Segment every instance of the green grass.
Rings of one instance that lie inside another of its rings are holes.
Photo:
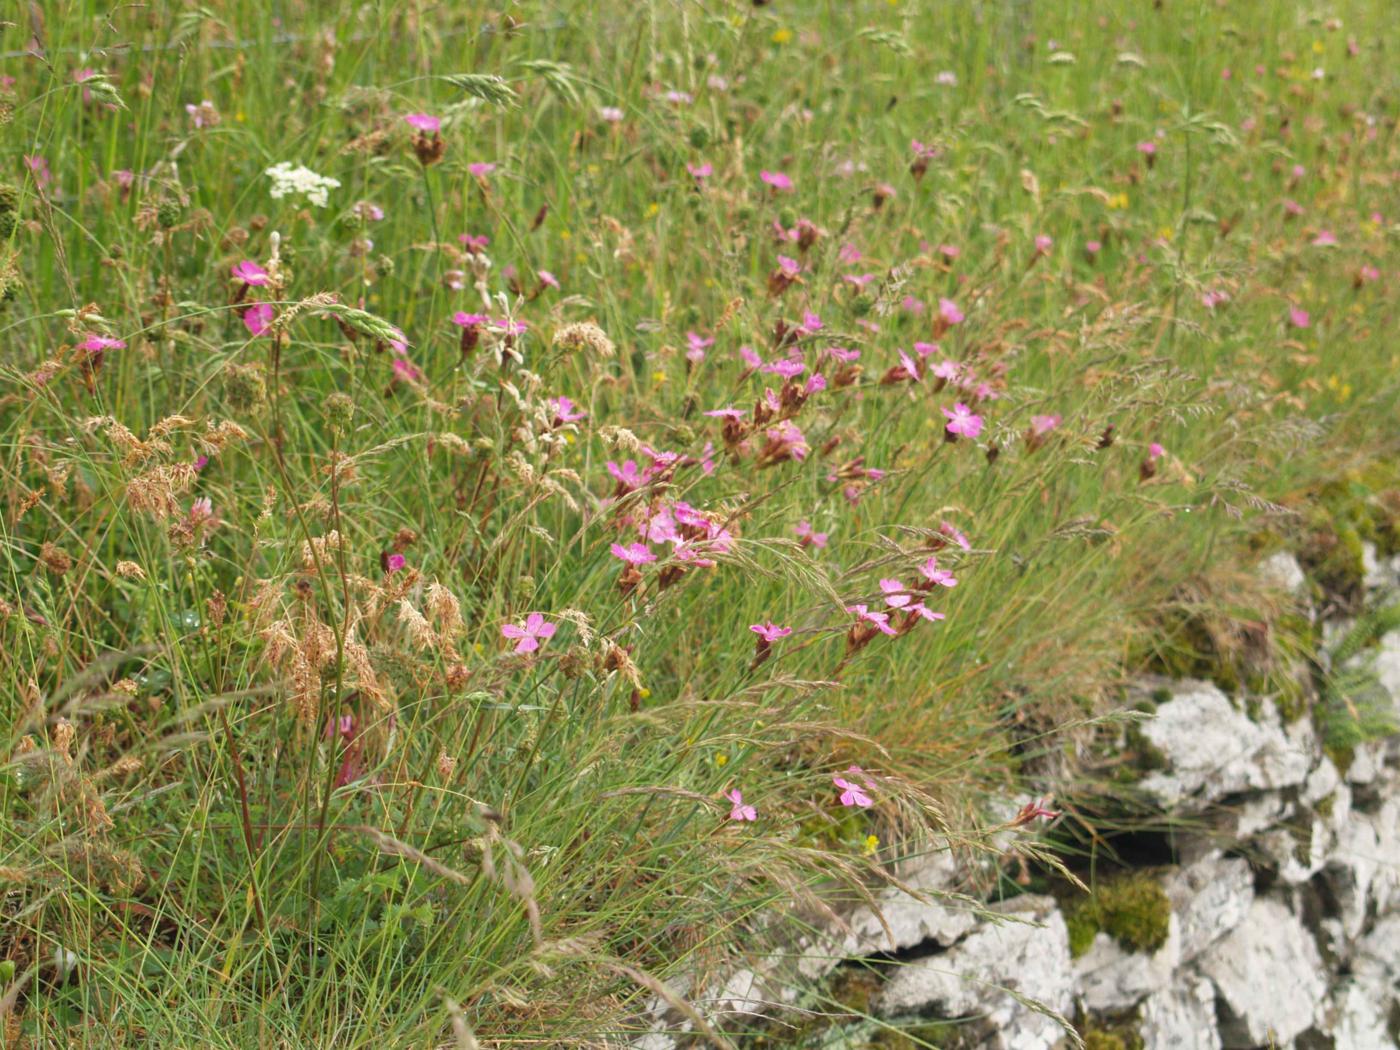
[[[713,975],[783,937],[806,904],[852,894],[882,866],[937,839],[986,849],[1000,803],[1048,774],[1067,783],[1125,673],[1178,658],[1163,623],[1233,621],[1251,603],[1250,538],[1315,538],[1326,485],[1350,478],[1373,507],[1400,509],[1393,482],[1366,472],[1397,452],[1396,33],[1383,0],[1335,4],[1340,29],[1285,5],[708,3],[440,5],[236,1],[183,8],[40,2],[0,30],[4,61],[0,279],[0,646],[0,839],[7,1030],[40,1045],[618,1045],[662,978]],[[780,459],[766,432],[703,415],[731,405],[750,415],[777,374],[747,374],[741,345],[772,362],[808,310],[824,325],[796,345],[806,369],[783,403],[811,449]],[[881,578],[912,580],[930,553],[959,580],[927,596],[946,620],[853,640],[851,603],[882,607]],[[659,533],[632,589],[609,548],[677,499],[695,508],[709,567],[679,560]],[[980,435],[947,442],[943,409],[976,396],[936,380],[881,382],[920,341],[985,382]],[[269,195],[279,161],[339,180],[323,207]],[[606,462],[649,461],[643,446],[680,456],[619,502]],[[529,325],[512,339],[488,332],[466,353],[453,313],[485,311]],[[536,654],[515,655],[501,633],[537,611],[558,627]],[[831,779],[857,764],[873,806],[843,806]],[[272,270],[271,286],[244,290],[229,272],[245,259]],[[271,303],[272,329],[252,337],[242,315],[252,301]],[[791,626],[762,660],[749,624]],[[419,111],[443,118],[439,144],[402,121]],[[588,417],[562,425],[548,399],[563,395]],[[460,235],[488,236],[490,265],[465,253]],[[831,345],[861,350],[858,374],[824,354]],[[779,253],[800,262],[799,280],[778,291]],[[798,544],[800,521],[831,537],[824,548]],[[758,819],[728,821],[735,787]],[[911,139],[937,147],[917,178]],[[819,369],[829,384],[802,401],[800,385]],[[94,335],[124,342],[99,354],[82,347]],[[693,363],[686,333],[714,340]],[[966,317],[940,324],[941,297]],[[1035,438],[1033,416],[1062,418]]]

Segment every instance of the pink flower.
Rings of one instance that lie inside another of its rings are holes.
[[[1208,290],[1202,294],[1201,299],[1202,304],[1208,309],[1214,310],[1217,306],[1229,301],[1230,297],[1228,293],[1222,290]]]
[[[580,411],[575,411],[576,406],[570,398],[561,395],[547,402],[552,415],[552,425],[557,426],[575,422],[587,418],[587,413]]]
[[[1159,442],[1151,442],[1148,447],[1149,460],[1155,460],[1162,458],[1165,454],[1165,449]]]
[[[882,611],[872,611],[864,604],[856,604],[846,607],[847,612],[855,614],[858,621],[863,621],[872,624],[880,631],[888,635],[894,635],[898,633],[888,624],[888,614]]]
[[[744,419],[746,415],[745,411],[731,407],[712,410],[708,410],[703,413],[705,416],[737,421]]]
[[[841,263],[848,265],[853,265],[861,260],[862,255],[858,248],[852,243],[848,242],[843,244],[838,253],[838,258]]]
[[[402,382],[414,382],[422,380],[424,374],[410,361],[404,357],[395,357],[391,363],[391,368],[395,380]]]
[[[1085,251],[1091,256],[1098,254],[1101,251],[1102,245],[1098,240],[1091,240],[1085,243]]]
[[[605,464],[608,471],[627,491],[640,487],[646,480],[635,461],[629,458],[620,465],[614,461],[609,461]]]
[[[473,254],[478,254],[484,251],[489,244],[489,237],[484,235],[476,236],[466,233],[458,236],[459,242],[465,247],[467,251]]]
[[[1310,327],[1310,314],[1305,310],[1296,306],[1289,309],[1289,321],[1292,326],[1301,329],[1305,329]]]
[[[234,266],[231,272],[233,277],[241,281],[246,285],[259,287],[269,285],[270,275],[256,262],[244,260]]]
[[[1325,229],[1320,231],[1311,242],[1313,246],[1334,246],[1338,244],[1337,237],[1330,231]]]
[[[938,247],[938,252],[947,262],[951,262],[960,256],[960,247],[949,244],[943,244]]]
[[[542,269],[536,272],[542,285],[558,289],[560,288],[560,283],[552,272]]]
[[[759,175],[763,182],[778,191],[790,191],[793,187],[793,183],[789,176],[781,172],[762,170]]]
[[[523,626],[512,624],[502,625],[501,632],[504,637],[517,640],[514,652],[525,653],[536,651],[540,646],[541,642],[546,641],[553,636],[557,629],[557,624],[546,621],[543,615],[537,612],[532,612],[527,616]]]
[[[750,625],[750,630],[759,635],[763,642],[771,643],[784,637],[790,636],[793,632],[792,628],[776,625],[769,620],[764,623]]]
[[[467,169],[470,174],[478,178],[483,178],[493,173],[497,167],[496,163],[492,162],[474,162],[467,165]]]
[[[789,257],[779,254],[777,260],[779,272],[785,277],[790,279],[794,279],[800,274],[801,266],[797,261]]]
[[[385,560],[385,567],[386,573],[391,575],[403,569],[406,563],[406,559],[404,555],[400,553],[396,553],[388,556]]]
[[[1053,245],[1053,239],[1047,235],[1042,234],[1035,237],[1034,242],[1035,249],[1037,253],[1043,255],[1048,253]]]
[[[713,174],[713,165],[709,162],[703,162],[699,164],[686,164],[687,170],[691,176],[698,180],[703,180]]]
[[[23,159],[25,165],[34,177],[37,184],[41,187],[47,187],[52,181],[51,171],[45,157],[34,155],[25,155]]]
[[[638,566],[656,561],[658,557],[653,553],[643,543],[633,543],[625,546],[614,542],[610,548],[612,554],[630,566]]]
[[[77,349],[83,350],[92,353],[99,353],[115,349],[125,349],[127,345],[123,340],[99,335],[90,335],[77,345]]]
[[[809,310],[804,312],[803,320],[798,330],[805,335],[811,335],[821,330],[824,326],[823,322],[819,315]]]
[[[967,536],[950,522],[945,520],[940,523],[939,530],[940,534],[950,539],[964,551],[971,551],[971,546]]]
[[[1287,214],[1293,216],[1298,216],[1304,214],[1304,208],[1297,202],[1291,199],[1285,198],[1283,202],[1284,209]]]
[[[794,531],[804,546],[810,545],[821,549],[827,546],[829,534],[824,532],[816,532],[809,521],[803,520],[796,524]]]
[[[843,275],[842,279],[859,289],[863,289],[876,280],[877,275],[873,273],[866,273],[864,274],[849,274]]]
[[[841,792],[839,798],[841,806],[852,807],[868,808],[873,805],[873,801],[870,797],[862,788],[840,776],[833,774],[833,783]]]
[[[413,113],[404,116],[404,121],[416,130],[428,134],[435,134],[440,131],[441,121],[439,117],[424,113]]]
[[[964,403],[958,401],[951,410],[945,407],[941,410],[947,418],[946,430],[950,434],[964,436],[970,438],[976,438],[981,432],[983,425],[983,418],[976,414]]]
[[[931,556],[918,568],[920,573],[929,583],[950,588],[956,586],[958,581],[951,571],[939,568],[935,557]]]
[[[887,606],[898,609],[907,606],[912,600],[912,596],[901,581],[891,578],[886,578],[879,581],[880,588],[884,595]]]
[[[961,323],[964,319],[964,315],[955,302],[946,298],[940,298],[939,303],[940,318],[949,325],[955,325]]]
[[[242,320],[249,333],[254,337],[261,336],[271,324],[275,316],[276,310],[271,304],[263,303],[254,303],[243,313]]]
[[[806,366],[802,361],[789,358],[773,362],[763,367],[764,373],[776,374],[786,379],[791,379],[805,371]]]
[[[452,323],[461,327],[473,329],[489,323],[490,319],[488,315],[462,312],[458,310],[450,319]]]
[[[1044,436],[1058,427],[1062,423],[1062,418],[1058,413],[1048,415],[1035,415],[1031,419],[1032,432],[1038,436]]]
[[[906,611],[910,613],[932,622],[941,621],[947,618],[945,614],[928,609],[924,603],[917,602],[908,606]]]
[[[698,363],[704,359],[706,349],[714,344],[714,339],[710,337],[703,337],[693,331],[687,331],[686,338],[688,349],[685,357],[693,363]]]
[[[604,106],[599,108],[598,112],[599,118],[608,123],[620,123],[624,118],[624,113],[622,109],[614,106]]]
[[[1380,275],[1379,269],[1373,265],[1367,264],[1361,267],[1359,271],[1359,278],[1364,283],[1372,282],[1379,279]]]
[[[1151,141],[1145,141],[1139,143],[1136,148],[1138,152],[1148,156],[1152,156],[1156,154],[1157,150],[1156,144]]]
[[[724,797],[733,804],[729,816],[729,821],[756,821],[756,810],[754,806],[744,804],[742,795],[739,789],[735,788],[725,793]]]
[[[749,369],[754,370],[760,369],[764,364],[763,360],[757,352],[751,347],[746,345],[739,348],[738,353]]]

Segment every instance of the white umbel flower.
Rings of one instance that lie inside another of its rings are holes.
[[[312,205],[320,207],[327,205],[329,190],[339,188],[341,184],[337,179],[320,175],[303,166],[294,167],[288,162],[281,162],[265,170],[265,174],[273,180],[271,195],[274,199],[280,199],[289,194],[302,195]]]

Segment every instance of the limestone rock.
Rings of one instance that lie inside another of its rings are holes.
[[[1284,788],[1302,784],[1310,773],[1315,742],[1305,721],[1286,728],[1279,726],[1276,712],[1268,701],[1262,702],[1262,717],[1257,723],[1236,708],[1214,684],[1197,681],[1176,682],[1172,698],[1158,706],[1154,717],[1142,724],[1142,733],[1166,758],[1167,768],[1149,773],[1141,782],[1141,788],[1165,807],[1190,801],[1209,802],[1228,794]]]
[[[1188,976],[1148,997],[1141,1008],[1139,1033],[1143,1041],[1143,1050],[1221,1050],[1222,1043],[1216,1027],[1215,993],[1211,981],[1195,976]]]
[[[1052,1050],[1065,1036],[1060,1023],[1017,1000],[1019,995],[1064,1015],[1072,1006],[1072,970],[1066,925],[1052,898],[1024,896],[995,907],[1008,921],[984,923],[947,951],[896,969],[880,995],[876,1008],[885,1016],[915,1012],[947,1018],[978,1017],[987,1031],[985,1050]]]
[[[1246,917],[1254,897],[1253,878],[1248,862],[1239,858],[1226,858],[1218,850],[1193,864],[1173,873],[1163,880],[1163,887],[1172,904],[1179,940],[1179,956],[1182,964],[1190,962],[1240,924]]]
[[[1101,932],[1097,933],[1089,949],[1074,962],[1074,976],[1077,993],[1089,1009],[1098,1012],[1110,1012],[1124,1009],[1135,1004],[1154,990],[1164,987],[1170,980],[1181,959],[1179,923],[1174,913],[1169,920],[1169,931],[1166,943],[1155,953],[1127,952],[1111,936]]]
[[[1316,1023],[1327,988],[1321,958],[1312,936],[1291,911],[1273,898],[1255,898],[1244,921],[1200,958],[1200,970],[1212,979],[1226,1009],[1221,1031],[1224,1047],[1254,1047],[1274,1043],[1285,1044]]]
[[[1306,595],[1308,588],[1307,579],[1301,566],[1296,557],[1288,551],[1279,551],[1260,562],[1258,569],[1260,577],[1266,582],[1296,596]]]

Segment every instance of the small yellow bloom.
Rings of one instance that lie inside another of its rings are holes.
[[[1322,41],[1317,40],[1312,43],[1312,50],[1314,54],[1321,54],[1325,52],[1325,47]]]
[[[880,842],[878,836],[872,834],[867,836],[864,842],[863,855],[868,856],[874,855],[878,849]]]
[[[656,202],[651,202],[648,206],[646,213],[648,217],[654,217],[660,212],[660,204]]]
[[[578,264],[585,264],[588,260],[588,256],[583,252],[579,252],[575,254],[575,259]]]
[[[1160,226],[1157,232],[1160,239],[1170,242],[1174,239],[1174,231],[1170,226]]]
[[[791,30],[785,28],[781,28],[773,32],[770,40],[776,45],[782,45],[791,41],[793,34]]]
[[[557,236],[562,240],[567,241],[571,239],[571,232],[567,229],[563,229],[558,232]]]
[[[728,760],[727,755],[723,754],[716,754],[714,757],[714,761],[717,766],[722,766],[726,765]]]
[[[652,694],[649,688],[642,687],[638,690],[639,696],[643,699],[649,699]]]
[[[656,370],[653,374],[653,383],[657,385],[661,385],[666,383],[668,379],[667,375],[664,371]]]
[[[1116,194],[1111,195],[1108,200],[1108,207],[1112,210],[1128,209],[1129,205],[1129,198],[1127,192],[1121,192]]]

